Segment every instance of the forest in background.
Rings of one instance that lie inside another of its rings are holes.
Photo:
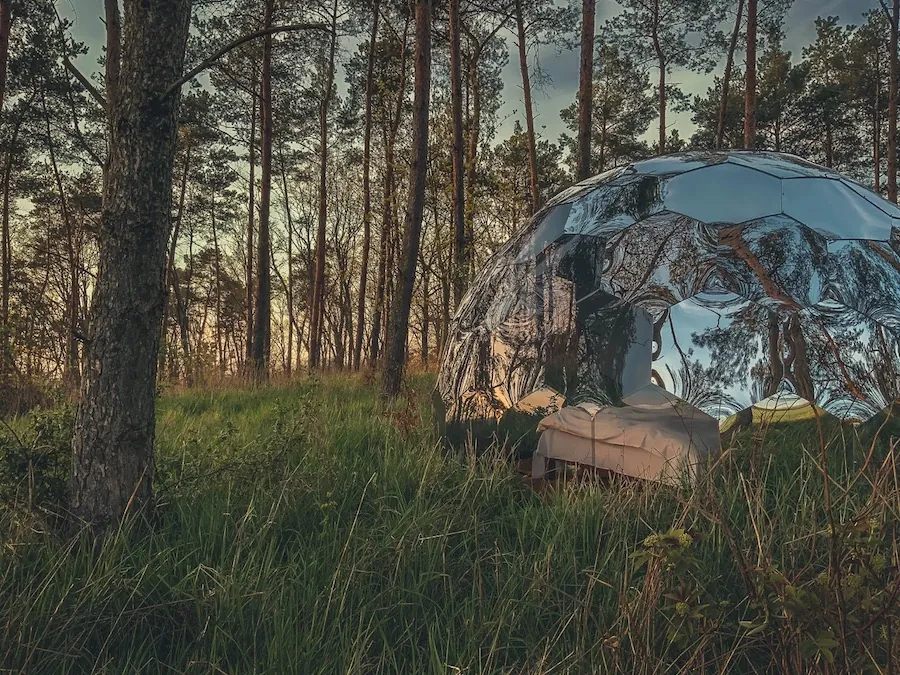
[[[307,366],[342,369],[380,362],[398,273],[413,131],[415,17],[404,2],[338,0],[315,3],[219,0],[194,3],[186,66],[255,31],[284,26],[271,40],[248,40],[221,56],[202,79],[185,86],[178,125],[173,182],[173,224],[166,265],[168,293],[159,361],[161,378],[188,383],[247,372],[248,363],[288,375]],[[578,101],[560,112],[571,132],[549,139],[535,129],[529,85],[546,84],[534,54],[543,44],[576,49],[581,40],[593,44],[590,158],[584,176],[666,151],[743,147],[748,5],[744,0],[620,0],[619,12],[588,35],[581,30],[582,7],[538,0],[491,3],[453,1],[433,7],[429,128],[421,243],[410,310],[408,347],[412,362],[427,366],[439,357],[453,310],[478,266],[547,198],[578,179]],[[106,161],[105,76],[90,80],[71,64],[87,47],[73,42],[50,0],[3,1],[8,50],[0,127],[3,255],[0,294],[0,361],[7,384],[61,381],[76,390],[81,376],[85,323],[98,263],[97,238]],[[793,153],[844,172],[896,200],[896,167],[890,160],[891,6],[871,10],[862,26],[843,25],[837,16],[816,19],[816,39],[796,55],[782,48],[789,0],[768,0],[757,7],[755,132],[751,146]],[[708,93],[689,97],[667,78],[676,67],[708,74]],[[497,134],[502,97],[524,97],[522,119],[508,138]],[[696,131],[684,139],[665,120],[672,110],[690,110]],[[511,56],[520,60],[522,79],[503,83],[500,71]],[[338,75],[346,78],[346,95],[338,95]],[[264,145],[269,144],[270,166],[263,166]],[[107,54],[94,54],[105,67]]]

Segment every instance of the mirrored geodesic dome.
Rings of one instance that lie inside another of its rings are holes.
[[[434,394],[438,416],[450,441],[493,434],[499,429],[534,429],[534,418],[583,402],[615,406],[642,388],[655,385],[723,422],[780,397],[795,405],[801,399],[845,421],[864,422],[888,406],[900,394],[900,209],[860,184],[794,156],[764,152],[719,152],[670,155],[618,168],[585,181],[557,195],[486,263],[456,311]]]

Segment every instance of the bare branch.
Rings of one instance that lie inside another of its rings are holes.
[[[68,56],[63,56],[63,65],[100,105],[106,108],[106,101],[104,97],[74,65],[69,59]]]
[[[301,23],[273,27],[261,30],[245,35],[230,43],[201,62],[170,85],[161,96],[162,101],[180,88],[184,84],[204,70],[215,64],[217,60],[233,49],[247,42],[264,36],[281,32],[308,30],[321,30],[331,34],[331,28],[325,23]]]

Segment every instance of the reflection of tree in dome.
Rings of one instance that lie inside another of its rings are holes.
[[[734,227],[725,228],[719,231],[718,265],[725,271],[726,285],[743,296],[769,306],[776,304],[798,309],[814,304],[822,299],[822,280],[819,273],[827,263],[828,249],[826,240],[820,235],[785,216],[771,216]]]

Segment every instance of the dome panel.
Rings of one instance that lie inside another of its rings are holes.
[[[893,218],[900,218],[900,207],[856,181],[845,177],[841,177],[841,181],[849,187],[854,192]]]
[[[841,181],[827,178],[803,178],[782,181],[784,213],[831,239],[870,239],[886,241],[890,238],[891,217],[862,197]]]
[[[569,217],[564,229],[566,234],[577,234],[599,236],[608,236],[662,209],[662,204],[659,180],[655,176],[623,175],[602,189],[592,191],[573,203]]]
[[[722,229],[718,232],[718,264],[724,273],[725,284],[728,289],[761,304],[798,309],[811,306],[824,299],[822,271],[828,258],[827,239],[785,215],[767,217],[736,226]]]
[[[829,299],[851,308],[895,332],[900,332],[900,255],[886,243],[866,240],[839,240],[828,243],[829,261],[825,269],[827,278],[824,295]]]
[[[672,306],[666,317],[655,326],[655,344],[652,379],[654,383],[719,420],[723,420],[749,406],[764,395],[763,391],[772,379],[767,365],[768,345],[764,339],[774,315],[766,309],[733,293],[703,293]]]
[[[520,245],[520,249],[515,257],[515,261],[519,263],[532,261],[548,246],[556,241],[564,234],[572,206],[569,202],[552,207],[546,207],[536,214],[529,225],[529,233]]]
[[[801,381],[808,378],[815,393],[814,397],[805,396],[824,410],[845,421],[864,422],[878,413],[900,396],[900,346],[896,335],[886,328],[851,309],[834,302],[827,302],[801,312],[797,329],[791,334],[785,336],[788,348],[794,355],[797,364],[793,369],[801,386],[809,386]],[[803,375],[808,368],[809,376]]]
[[[727,158],[730,163],[762,171],[777,178],[818,177],[825,177],[829,175],[823,168],[794,156],[763,151],[734,152]]]
[[[694,151],[657,157],[641,161],[634,164],[634,168],[641,174],[664,176],[680,174],[711,165],[724,163],[728,158],[726,154],[702,151]]]
[[[571,405],[588,402],[599,404],[615,404],[628,395],[650,384],[651,349],[653,337],[653,324],[647,313],[605,293],[598,292],[576,303],[576,321],[578,328],[573,337],[572,347],[578,350],[575,354],[577,377],[566,393]]]
[[[677,212],[706,223],[738,223],[780,213],[782,206],[780,180],[755,170],[729,163],[724,163],[695,170],[669,179],[664,187],[664,203],[667,210]]]
[[[649,310],[664,309],[701,291],[716,262],[717,231],[712,227],[676,213],[662,212],[637,222],[611,238],[608,245],[603,277],[613,294],[631,303]]]

